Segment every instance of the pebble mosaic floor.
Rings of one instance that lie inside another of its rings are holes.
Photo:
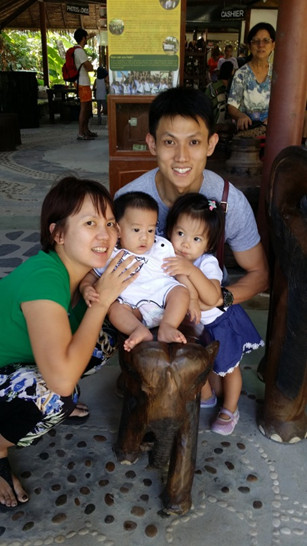
[[[112,450],[116,438],[120,414],[121,402],[114,394],[114,386],[119,371],[116,362],[106,366],[98,375],[87,378],[81,382],[82,398],[90,404],[93,413],[84,425],[61,425],[44,436],[36,445],[26,449],[15,449],[11,456],[11,461],[31,497],[28,505],[21,505],[8,514],[0,514],[0,546],[23,546],[66,543],[75,546],[103,544],[110,546],[168,545],[209,544],[225,545],[229,542],[249,546],[303,546],[307,536],[307,501],[302,501],[305,487],[299,479],[299,471],[292,466],[304,458],[304,445],[278,445],[264,438],[257,429],[255,422],[256,415],[262,399],[247,390],[255,370],[250,358],[242,367],[245,385],[240,400],[240,421],[231,437],[223,437],[210,432],[209,423],[215,413],[215,409],[201,410],[197,460],[192,494],[193,506],[189,513],[181,517],[162,518],[159,514],[161,507],[160,495],[162,488],[159,472],[147,469],[147,454],[143,455],[134,466],[119,465]]]
[[[243,388],[239,403],[240,420],[232,436],[224,437],[210,432],[210,423],[217,409],[202,410],[200,416],[197,460],[192,493],[193,505],[189,513],[181,517],[162,518],[159,514],[161,507],[160,495],[162,488],[159,472],[147,468],[147,454],[143,455],[135,465],[127,466],[118,464],[112,448],[117,435],[122,402],[114,393],[119,368],[116,354],[100,372],[81,381],[82,400],[90,405],[91,415],[85,424],[67,426],[63,424],[44,436],[37,444],[25,449],[12,448],[10,455],[11,464],[30,496],[30,502],[5,513],[0,513],[0,546],[39,546],[51,544],[62,544],[74,546],[95,546],[102,543],[107,546],[188,545],[226,546],[230,543],[245,546],[304,546],[307,539],[306,441],[291,446],[278,444],[262,436],[257,427],[257,415],[263,403],[264,386],[257,378],[256,370],[263,353],[262,349],[244,357],[242,364]],[[76,126],[58,126],[24,131],[22,135],[23,146],[15,152],[0,154],[0,279],[40,248],[37,220],[42,199],[54,179],[72,166],[66,162],[70,150],[75,149]],[[267,307],[256,303],[248,311],[260,333],[265,336]],[[93,170],[81,171],[107,184],[107,172],[99,169],[93,160]],[[79,160],[74,156],[77,170],[87,149],[81,147]],[[105,127],[99,127],[102,137],[107,133]],[[92,143],[80,143],[89,150]]]

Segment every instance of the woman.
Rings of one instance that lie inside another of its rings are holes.
[[[248,35],[247,41],[249,45],[251,53],[251,60],[240,68],[234,75],[228,98],[228,111],[231,118],[236,121],[237,130],[245,130],[251,127],[254,122],[266,124],[267,122],[271,87],[272,67],[270,61],[270,57],[275,47],[275,29],[268,23],[260,22],[251,29]]]
[[[210,80],[213,82],[217,81],[218,77],[218,71],[217,67],[219,59],[221,59],[222,55],[220,50],[218,46],[215,46],[212,50],[211,55],[212,56],[208,59],[207,64],[208,67]]]
[[[69,177],[60,181],[49,191],[43,203],[41,215],[41,241],[42,249],[37,255],[30,258],[0,282],[0,507],[5,510],[27,501],[28,497],[17,478],[11,474],[7,456],[9,447],[14,445],[27,446],[40,436],[72,414],[78,399],[77,383],[91,358],[90,367],[96,363],[91,356],[102,325],[109,307],[126,286],[131,283],[135,267],[126,261],[115,268],[119,258],[112,260],[105,273],[96,285],[99,295],[99,301],[89,309],[79,295],[79,283],[92,268],[105,266],[117,241],[117,226],[115,222],[111,197],[103,186],[96,182]]]

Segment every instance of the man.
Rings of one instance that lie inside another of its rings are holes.
[[[230,45],[226,45],[224,51],[224,57],[220,58],[218,61],[217,69],[220,70],[220,69],[222,65],[225,61],[229,61],[232,62],[235,71],[236,70],[238,69],[238,64],[237,60],[233,55],[233,46],[229,44]]]
[[[160,93],[152,102],[149,113],[149,132],[145,138],[151,154],[157,158],[158,167],[150,171],[122,188],[116,193],[115,197],[130,191],[145,191],[155,198],[159,206],[159,215],[157,233],[163,236],[168,209],[180,195],[190,192],[198,192],[218,201],[222,200],[224,181],[219,175],[205,169],[207,157],[212,155],[218,140],[218,135],[213,132],[214,123],[210,100],[198,89],[178,87]],[[237,263],[245,271],[245,275],[223,291],[218,305],[227,307],[233,303],[244,302],[268,287],[268,266],[252,210],[243,193],[230,184],[225,226],[225,238],[232,250]]]
[[[74,38],[78,45],[75,50],[74,54],[75,64],[77,69],[80,69],[77,88],[80,101],[79,128],[78,140],[91,140],[99,135],[90,131],[88,125],[92,110],[91,109],[92,94],[90,85],[90,81],[88,73],[94,71],[94,69],[85,52],[84,48],[87,42],[88,33],[83,28],[78,28],[74,34]]]

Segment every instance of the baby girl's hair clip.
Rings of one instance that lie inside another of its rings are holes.
[[[209,210],[211,211],[217,208],[217,206],[216,201],[212,200],[208,200]]]

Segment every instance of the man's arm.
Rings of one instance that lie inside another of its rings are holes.
[[[238,304],[247,300],[259,293],[266,290],[269,285],[269,269],[265,253],[262,244],[260,243],[248,250],[239,252],[233,251],[234,258],[240,267],[245,270],[246,274],[235,283],[227,287],[232,293],[234,297],[234,303]],[[222,300],[217,304],[222,306]]]
[[[87,72],[91,72],[95,70],[94,69],[92,63],[88,60],[84,62],[82,66],[84,67]]]

